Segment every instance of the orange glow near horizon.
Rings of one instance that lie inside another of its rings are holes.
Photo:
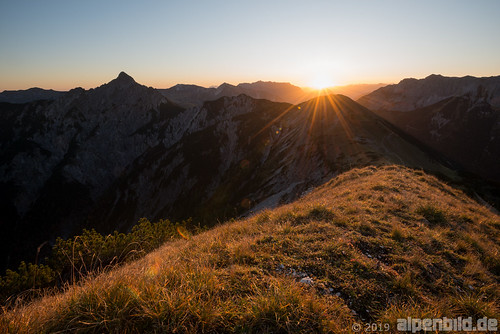
[[[500,43],[493,43],[500,28],[500,1],[475,2],[469,1],[394,1],[313,1],[298,1],[286,6],[280,1],[222,1],[200,2],[196,6],[184,1],[155,1],[146,5],[139,1],[114,2],[34,1],[28,6],[22,1],[3,1],[0,13],[0,40],[2,47],[0,58],[0,90],[17,90],[38,87],[46,89],[67,90],[77,87],[94,88],[116,77],[123,70],[141,84],[158,88],[168,88],[176,84],[194,84],[206,87],[228,82],[234,84],[259,81],[289,82],[300,87],[324,88],[338,85],[388,83],[397,82],[405,78],[424,78],[433,73],[448,76],[491,76],[500,74]],[[311,8],[320,8],[311,15]],[[254,24],[257,16],[260,24]],[[466,47],[463,40],[470,41]]]

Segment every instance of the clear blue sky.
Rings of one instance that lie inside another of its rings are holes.
[[[91,88],[113,79],[123,69],[141,83],[160,88],[170,87],[176,83],[192,83],[208,86],[225,82],[235,83],[262,80],[287,81],[306,87],[319,78],[335,84],[389,82],[396,82],[405,77],[424,77],[433,73],[456,76],[470,75],[481,76],[500,75],[500,1],[491,0],[465,1],[404,1],[291,1],[256,0],[208,1],[140,1],[0,0],[0,89],[23,89],[35,86],[44,88],[69,89],[78,86]]]

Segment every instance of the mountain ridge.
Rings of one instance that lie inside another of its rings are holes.
[[[450,158],[462,164],[464,169],[475,173],[495,182],[500,183],[500,144],[498,140],[500,132],[500,113],[496,111],[486,102],[479,102],[467,95],[451,97],[432,105],[403,113],[397,112],[377,112],[382,116],[406,132],[441,152]]]
[[[0,144],[0,157],[4,163],[0,173],[5,210],[4,235],[23,235],[30,231],[36,231],[21,241],[11,237],[3,242],[4,254],[18,256],[57,236],[71,236],[84,227],[94,227],[103,232],[131,228],[140,217],[182,219],[193,216],[204,224],[213,224],[218,220],[237,216],[255,207],[274,206],[293,199],[326,178],[355,166],[401,162],[447,174],[454,174],[417,145],[403,138],[378,116],[346,97],[338,96],[319,97],[299,105],[259,100],[243,95],[206,102],[201,106],[185,109],[171,102],[155,89],[138,84],[130,77],[120,75],[117,79],[92,90],[76,89],[56,101],[23,105],[4,105],[2,113],[6,136]],[[12,245],[16,242],[30,243],[32,248]]]
[[[289,83],[281,82],[261,81],[250,83],[241,83],[236,86],[225,82],[217,87],[211,88],[207,88],[195,85],[176,85],[167,89],[158,89],[162,94],[173,101],[187,107],[204,104],[202,103],[206,101],[212,101],[224,96],[232,97],[244,94],[257,99],[265,99],[277,102],[281,102],[296,103],[303,102],[306,95],[302,88],[293,85]]]
[[[404,112],[428,106],[449,97],[467,95],[478,99],[482,99],[489,103],[495,108],[500,108],[500,76],[482,77],[464,76],[466,77],[447,77],[434,74],[422,79],[409,78],[401,80],[399,83],[380,88],[369,94],[364,96],[357,100],[361,104],[370,109],[376,111],[397,111]]]
[[[44,89],[35,87],[25,90],[6,90],[0,93],[0,102],[15,103],[27,103],[32,102],[38,100],[54,100],[60,97],[66,93],[62,91],[57,91],[50,89]]]
[[[170,100],[185,107],[200,106],[203,102],[214,100],[224,96],[236,96],[241,94],[245,94],[257,99],[262,98],[277,102],[300,103],[313,98],[318,95],[317,90],[309,88],[302,88],[294,85],[288,82],[279,82],[259,80],[251,83],[246,82],[233,85],[225,82],[218,86],[208,88],[192,84],[177,84],[167,89],[155,88]],[[28,103],[40,100],[54,100],[64,95],[67,91],[57,91],[41,89],[36,87],[25,90],[9,91],[0,92],[0,102],[15,103]],[[343,94],[355,99],[370,92],[384,84],[353,84],[351,85],[334,87],[322,92],[322,94]],[[131,76],[122,71],[114,80],[135,81]]]

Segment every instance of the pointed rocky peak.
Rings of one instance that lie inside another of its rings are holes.
[[[123,83],[136,83],[136,82],[131,76],[126,73],[122,71],[123,72],[120,72],[118,76],[115,80],[118,82]]]
[[[216,90],[215,92],[215,96],[219,96],[223,95],[230,96],[238,95],[239,89],[235,86],[225,82],[219,86]]]
[[[120,89],[118,90],[127,89],[133,87],[137,87],[142,86],[134,80],[131,76],[126,73],[122,71],[123,72],[120,72],[118,76],[114,79],[100,87],[98,88],[115,89]]]
[[[152,108],[156,108],[161,103],[166,101],[164,96],[159,91],[136,82],[133,78],[124,72],[120,72],[120,74],[114,79],[109,82],[89,91],[89,101],[95,104],[93,108],[101,110],[109,107],[113,105],[147,105]]]

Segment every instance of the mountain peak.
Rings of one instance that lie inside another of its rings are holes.
[[[442,75],[438,74],[432,74],[428,76],[424,79],[432,80],[444,78]]]
[[[112,80],[103,86],[109,87],[113,87],[122,89],[126,87],[130,87],[138,84],[131,76],[126,73],[122,71],[119,74],[116,78]]]
[[[229,87],[237,87],[233,85],[226,82],[225,82],[223,83],[218,87],[219,89]]]
[[[116,79],[116,80],[122,82],[135,82],[135,81],[131,76],[126,73],[122,71],[122,73],[121,71]]]

